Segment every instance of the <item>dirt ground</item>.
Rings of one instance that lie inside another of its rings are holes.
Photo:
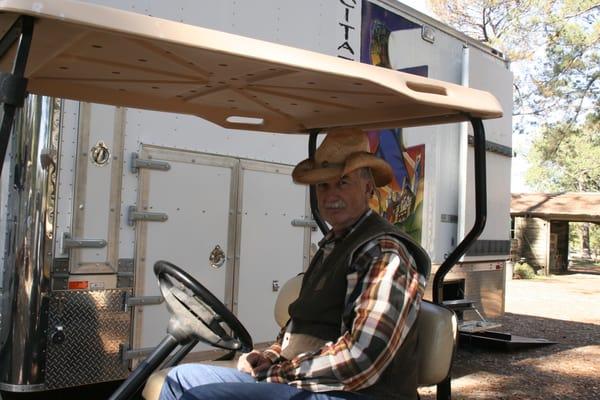
[[[458,349],[452,373],[452,400],[489,399],[526,399],[530,400],[567,399],[585,400],[600,399],[600,266],[579,266],[570,270],[568,274],[530,280],[507,280],[506,315],[497,321],[504,325],[497,330],[523,336],[546,339],[557,343],[549,346],[511,352],[501,352],[472,347]],[[435,388],[421,388],[420,393],[423,400],[435,400]]]

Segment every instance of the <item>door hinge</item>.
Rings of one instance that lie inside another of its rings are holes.
[[[161,296],[128,296],[126,299],[126,305],[130,307],[142,306],[151,305],[156,305],[161,304],[165,299]]]
[[[126,258],[122,258],[118,260],[117,279],[117,288],[124,288],[133,287],[134,281],[134,263],[133,259]]]
[[[147,221],[160,222],[164,222],[168,220],[168,215],[165,213],[155,212],[137,211],[136,206],[130,206],[128,209],[128,225],[133,226],[135,221]]]
[[[140,168],[156,170],[168,171],[171,167],[169,163],[165,161],[154,160],[148,159],[141,159],[137,153],[132,153],[130,165],[130,169],[132,173],[137,173]]]
[[[148,347],[144,348],[130,349],[126,346],[120,343],[120,349],[121,358],[124,363],[134,359],[143,358],[149,355],[154,351],[155,347]]]

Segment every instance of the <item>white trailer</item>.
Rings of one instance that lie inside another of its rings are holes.
[[[197,117],[32,96],[17,119],[16,130],[38,131],[39,143],[12,142],[4,165],[1,184],[0,246],[4,249],[3,300],[0,345],[12,350],[0,360],[0,390],[8,392],[33,392],[121,379],[128,375],[133,361],[145,355],[163,336],[168,317],[151,268],[155,261],[165,258],[185,268],[217,296],[236,314],[259,344],[272,340],[277,328],[271,314],[279,285],[304,270],[321,235],[311,217],[307,189],[290,182],[291,167],[306,156],[307,137],[244,132],[223,128]],[[497,316],[504,312],[504,261],[509,257],[509,232],[512,78],[503,55],[402,4],[389,0],[233,1],[128,1],[98,0],[93,3],[289,45],[360,62],[366,62],[489,91],[499,99],[506,116],[487,123],[489,210],[488,224],[479,241],[446,278],[446,298],[472,300],[485,316]],[[381,193],[376,208],[398,223],[410,224],[411,231],[429,253],[436,269],[457,245],[473,222],[472,176],[467,173],[473,161],[467,124],[455,124],[397,130],[388,136],[396,141],[404,175],[395,188]],[[28,172],[40,175],[28,198],[15,199],[10,189],[24,179],[15,172],[26,151],[36,151],[48,163]],[[30,299],[19,299],[30,314],[16,322],[12,283],[15,263],[22,264],[36,284]],[[10,249],[18,230],[15,221],[27,221],[32,252],[21,255]],[[128,56],[107,53],[111,43],[90,42],[87,62]],[[170,67],[177,79],[185,79],[190,71],[202,71],[202,66],[173,57]],[[191,78],[176,96],[194,97],[197,83]],[[150,47],[136,61],[141,65],[150,64],[157,50]],[[264,98],[271,96],[274,110],[280,88],[261,88]],[[124,73],[119,63],[107,64],[115,78]],[[10,30],[7,20],[0,20],[0,38]],[[373,142],[374,150],[387,153],[386,143]],[[209,348],[201,345],[196,349],[202,357]],[[253,71],[239,71],[239,75],[250,77]],[[323,104],[335,103],[338,99],[323,99]],[[153,81],[147,90],[160,89]],[[19,331],[27,340],[15,340]]]

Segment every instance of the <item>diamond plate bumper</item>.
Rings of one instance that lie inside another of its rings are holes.
[[[53,389],[123,379],[129,374],[129,370],[122,360],[120,352],[120,344],[128,346],[131,332],[131,311],[124,311],[124,300],[127,293],[131,294],[131,290],[102,290],[98,291],[62,291],[52,293],[50,303],[46,373],[46,384],[49,389]]]

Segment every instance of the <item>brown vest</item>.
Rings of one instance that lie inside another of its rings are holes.
[[[344,311],[347,286],[346,276],[354,253],[366,243],[382,235],[393,235],[401,241],[415,260],[419,272],[427,278],[429,274],[431,265],[427,253],[407,235],[375,213],[371,213],[356,230],[337,243],[329,256],[323,261],[321,250],[316,254],[303,279],[302,287],[298,299],[289,305],[289,313],[292,319],[293,332],[314,336],[327,341],[336,341],[341,334],[341,322]],[[417,398],[417,321],[413,326],[392,361],[375,384],[359,391],[378,399],[393,399],[412,400]],[[360,293],[353,293],[351,297],[355,298]]]

